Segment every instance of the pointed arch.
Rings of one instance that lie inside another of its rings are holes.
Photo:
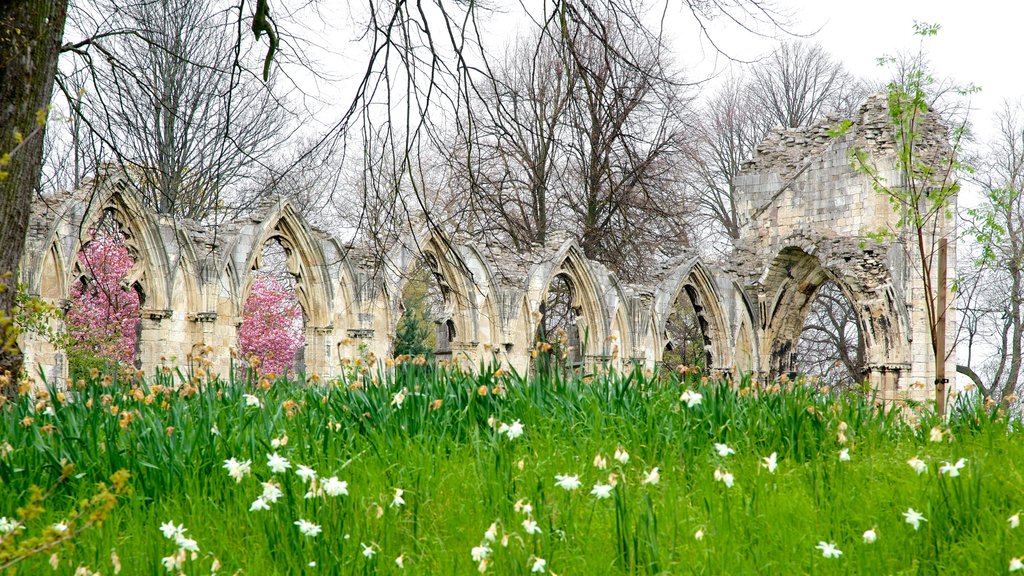
[[[681,297],[687,298],[696,314],[704,340],[704,346],[708,368],[721,372],[731,371],[733,360],[733,351],[734,339],[730,320],[726,312],[727,306],[715,278],[724,278],[722,273],[715,274],[700,258],[690,257],[677,264],[659,284],[656,290],[655,303],[657,326],[657,333],[661,335],[666,333],[666,323],[675,302]]]

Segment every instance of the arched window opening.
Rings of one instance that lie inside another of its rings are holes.
[[[76,258],[73,269],[76,280],[71,286],[66,321],[69,340],[68,353],[69,375],[73,381],[91,376],[94,370],[108,371],[117,367],[137,367],[140,321],[140,309],[145,299],[142,286],[135,277],[137,254],[130,248],[127,237],[111,211],[106,211],[89,234]]]
[[[280,238],[275,237],[267,241],[253,266],[251,286],[244,305],[242,322],[238,332],[240,352],[260,374],[283,375],[304,372],[305,315],[298,296],[298,269],[291,260],[291,252]]]
[[[798,372],[816,379],[820,384],[835,389],[848,389],[862,381],[866,364],[864,343],[855,309],[835,281],[825,281],[817,291],[805,319],[797,347],[796,368]]]
[[[580,310],[576,302],[576,293],[574,285],[566,274],[558,274],[550,283],[540,307],[541,318],[539,324],[536,338],[538,345],[538,363],[552,363],[572,369],[578,369],[582,364],[585,340],[580,333],[579,320]]]
[[[665,325],[667,343],[663,355],[663,362],[667,368],[676,369],[683,365],[688,369],[694,369],[704,372],[711,363],[710,353],[706,336],[707,330],[706,320],[699,314],[701,310],[696,290],[690,285],[685,285],[672,304]]]
[[[435,259],[432,254],[424,254],[413,266],[402,289],[400,303],[401,316],[397,326],[394,344],[394,356],[408,355],[441,358],[451,358],[451,344],[456,337],[455,326],[448,308],[448,291],[445,287]]]

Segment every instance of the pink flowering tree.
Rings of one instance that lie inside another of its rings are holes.
[[[93,232],[91,239],[79,253],[79,264],[86,275],[71,288],[71,306],[65,318],[73,352],[77,352],[99,359],[131,365],[134,359],[139,319],[140,300],[138,292],[122,284],[135,262],[124,242],[125,238],[120,232]]]
[[[296,353],[304,344],[302,309],[294,293],[270,273],[256,271],[254,275],[253,283],[243,311],[243,321],[239,331],[239,346],[244,357],[254,356],[259,359],[258,370],[263,373],[285,374],[293,364]]]

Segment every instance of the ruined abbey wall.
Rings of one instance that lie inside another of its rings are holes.
[[[570,282],[587,367],[655,366],[667,346],[665,323],[675,300],[683,294],[698,313],[712,373],[752,373],[765,380],[794,370],[797,340],[811,300],[824,281],[835,280],[855,307],[867,346],[869,365],[865,376],[884,398],[933,398],[931,353],[917,261],[900,236],[874,241],[869,233],[895,226],[893,211],[866,176],[850,168],[850,149],[867,151],[882,177],[898,181],[883,99],[870,99],[843,137],[828,135],[833,118],[811,129],[773,133],[738,178],[738,195],[745,222],[742,238],[728,260],[712,263],[686,252],[652,273],[653,282],[644,286],[623,284],[604,265],[587,259],[574,238],[554,233],[547,244],[523,255],[497,244],[437,233],[409,234],[382,258],[365,254],[310,226],[286,199],[269,202],[244,219],[211,227],[158,215],[139,203],[124,175],[107,174],[78,191],[36,202],[20,279],[29,292],[59,306],[67,303],[70,288],[83,273],[75,261],[93,226],[105,214],[118,222],[136,262],[128,281],[143,294],[139,355],[141,369],[186,362],[201,347],[210,349],[216,370],[226,374],[237,346],[242,311],[263,246],[274,240],[283,246],[305,319],[305,372],[327,378],[340,374],[342,360],[372,353],[379,358],[391,355],[404,283],[417,260],[427,262],[444,295],[443,321],[452,335],[442,352],[463,363],[498,362],[522,372],[528,371],[543,303],[552,280],[561,275]],[[27,365],[39,368],[48,380],[60,382],[68,370],[65,356],[43,340],[30,334],[22,340]],[[950,255],[955,254],[952,220],[939,231],[950,238]],[[950,350],[956,316],[950,312]],[[946,373],[956,373],[951,359]]]

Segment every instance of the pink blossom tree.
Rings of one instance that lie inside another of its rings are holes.
[[[101,232],[93,231],[91,239],[79,253],[79,264],[87,274],[71,288],[71,306],[66,316],[66,320],[72,349],[102,359],[130,365],[134,359],[139,319],[140,300],[138,292],[122,283],[135,262],[124,242],[125,238],[120,232]]]
[[[239,331],[239,346],[244,357],[254,356],[259,359],[258,369],[264,373],[284,374],[293,364],[296,353],[304,344],[302,310],[295,294],[270,273],[256,271],[254,275],[252,286],[243,311],[243,321]]]

